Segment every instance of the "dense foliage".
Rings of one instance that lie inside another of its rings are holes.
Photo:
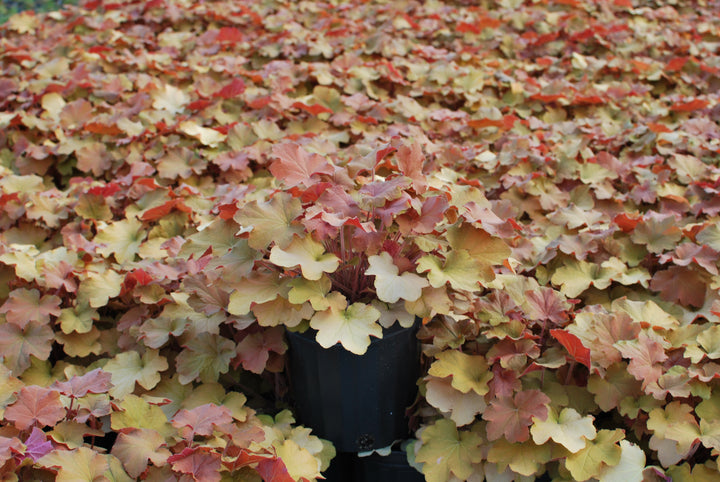
[[[67,4],[77,4],[77,0],[3,0],[0,4],[0,23],[3,23],[7,21],[11,15],[28,10],[32,10],[36,12],[44,12],[56,10]]]
[[[720,6],[715,2],[680,2],[674,6],[636,0],[311,2],[166,0],[104,2],[95,0],[50,14],[18,13],[0,28],[0,440],[0,473],[6,480],[313,480],[326,468],[335,450],[292,419],[284,375],[283,323],[291,319],[301,326],[338,305],[322,305],[336,260],[345,251],[327,240],[340,225],[383,236],[390,217],[425,255],[394,249],[395,232],[372,259],[359,257],[382,302],[425,321],[420,333],[426,366],[412,418],[416,436],[408,455],[429,481],[529,480],[546,472],[556,480],[717,480],[720,443],[720,278],[717,265],[720,248],[720,105]],[[340,185],[358,188],[345,199],[330,199]],[[332,207],[310,216],[313,203]]]

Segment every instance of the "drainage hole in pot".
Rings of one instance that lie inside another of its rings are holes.
[[[373,449],[375,441],[374,436],[366,433],[367,434],[362,434],[357,438],[356,443],[359,451],[367,451]]]

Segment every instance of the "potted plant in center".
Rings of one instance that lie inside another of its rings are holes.
[[[505,261],[510,251],[503,241],[485,232],[477,216],[486,201],[478,189],[465,189],[443,178],[443,170],[433,169],[434,175],[428,175],[426,158],[419,144],[405,144],[398,140],[349,161],[320,155],[295,142],[275,146],[272,151],[271,188],[237,208],[232,217],[240,226],[239,235],[246,238],[252,268],[236,280],[227,305],[230,313],[270,331],[284,325],[288,335],[290,384],[298,419],[320,436],[331,440],[339,451],[356,452],[384,447],[408,434],[405,412],[416,396],[420,367],[420,346],[415,334],[421,320],[440,315],[458,319],[472,307],[473,294],[494,278],[493,266]]]

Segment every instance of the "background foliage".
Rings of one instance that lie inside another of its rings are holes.
[[[282,234],[297,227],[293,207],[323,194],[324,182],[369,182],[379,175],[444,197],[448,221],[472,225],[449,233],[438,248],[459,247],[457,255],[424,260],[420,270],[432,273],[431,284],[402,308],[427,318],[421,334],[427,371],[412,415],[416,438],[409,453],[429,480],[526,480],[547,472],[556,480],[717,480],[720,433],[719,178],[720,7],[715,2],[684,2],[673,5],[637,1],[357,2],[201,2],[158,0],[147,2],[91,2],[48,15],[18,14],[0,28],[0,381],[0,471],[7,479],[154,480],[295,480],[315,478],[333,455],[333,448],[293,422],[285,397],[283,328],[276,325],[290,288],[279,274],[275,284],[252,276],[266,261],[254,246],[277,241],[252,228],[275,224]],[[272,175],[279,163],[297,166],[290,179],[309,180],[301,190]],[[415,222],[434,214],[404,199],[395,208]],[[476,265],[485,247],[500,245],[504,261]],[[417,152],[417,168],[403,180],[403,148]]]

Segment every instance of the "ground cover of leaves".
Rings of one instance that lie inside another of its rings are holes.
[[[11,15],[28,10],[32,10],[36,12],[46,12],[60,9],[65,4],[77,4],[78,2],[74,0],[65,1],[63,0],[3,0],[0,4],[0,23],[5,23]]]
[[[153,0],[149,2],[91,2],[41,16],[25,11],[0,27],[0,449],[0,472],[6,480],[254,480],[313,480],[332,458],[332,448],[295,422],[282,405],[283,327],[260,327],[253,314],[233,314],[227,304],[257,260],[236,213],[251,203],[265,201],[281,182],[270,174],[274,146],[289,145],[342,165],[406,143],[425,152],[421,175],[432,185],[446,185],[455,210],[512,250],[491,281],[478,283],[461,316],[446,306],[441,289],[426,288],[437,315],[421,332],[431,367],[422,384],[426,400],[417,404],[418,431],[413,456],[429,480],[528,480],[548,471],[555,480],[717,480],[720,443],[720,307],[718,263],[720,248],[720,104],[720,2],[691,0],[673,5],[641,0],[309,2]],[[117,437],[107,454],[96,441]],[[389,170],[396,163],[392,155],[382,161]]]

